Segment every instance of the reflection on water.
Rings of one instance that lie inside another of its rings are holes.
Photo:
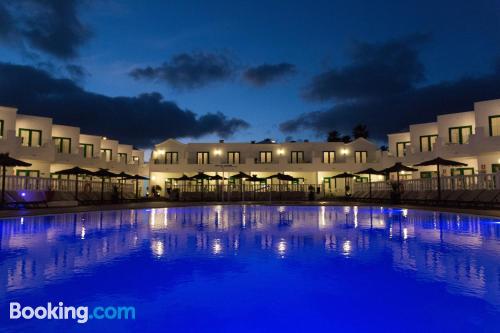
[[[69,282],[76,283],[82,275],[92,275],[100,265],[109,265],[121,261],[135,263],[147,257],[155,261],[157,266],[150,266],[152,276],[159,265],[181,259],[190,259],[194,267],[203,258],[214,260],[213,265],[218,265],[218,260],[237,257],[241,264],[251,266],[252,262],[267,258],[274,260],[296,260],[312,265],[326,258],[343,258],[352,262],[371,263],[384,259],[390,262],[389,268],[380,268],[412,275],[416,281],[445,283],[447,292],[454,295],[469,296],[485,301],[496,310],[500,310],[500,224],[497,220],[457,214],[394,209],[358,207],[294,206],[207,206],[201,207],[101,212],[9,219],[0,222],[0,299],[10,299],[10,293],[35,291],[48,285]],[[354,268],[346,274],[359,274]],[[124,272],[116,271],[117,279]]]

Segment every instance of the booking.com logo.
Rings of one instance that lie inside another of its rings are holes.
[[[87,323],[89,319],[102,320],[135,320],[135,307],[131,306],[98,306],[91,309],[86,306],[65,306],[62,301],[54,305],[49,301],[46,306],[39,306],[35,307],[27,306],[21,306],[21,304],[17,302],[10,302],[10,307],[9,312],[11,320],[23,319],[54,320],[75,320],[80,324]]]

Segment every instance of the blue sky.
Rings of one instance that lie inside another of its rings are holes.
[[[57,69],[72,64],[80,66],[86,74],[74,82],[87,91],[109,96],[135,96],[142,93],[160,92],[166,100],[175,102],[181,110],[188,109],[199,115],[220,111],[227,116],[244,120],[249,125],[237,128],[228,140],[237,141],[257,140],[270,137],[282,140],[288,136],[298,139],[323,139],[327,127],[348,133],[349,125],[364,122],[370,127],[370,118],[364,113],[354,114],[348,123],[340,119],[338,126],[335,117],[335,105],[357,102],[358,98],[341,99],[332,92],[332,97],[321,100],[304,98],[304,91],[318,75],[331,70],[341,70],[353,64],[352,50],[360,43],[379,46],[392,40],[400,40],[416,34],[426,35],[426,40],[413,49],[424,69],[424,77],[411,83],[414,89],[470,76],[480,77],[491,72],[500,53],[500,4],[496,1],[359,1],[99,1],[75,1],[75,12],[80,22],[91,31],[88,39],[75,45],[76,56],[62,57],[27,43],[22,47],[5,42],[0,49],[0,60],[7,63],[22,64],[46,70],[54,77],[66,76],[66,72]],[[197,53],[221,54],[230,59],[234,68],[230,76],[192,89],[179,89],[161,80],[135,79],[129,73],[136,68],[157,67],[180,54]],[[261,86],[249,84],[241,75],[248,69],[261,64],[293,63],[295,71]],[[303,117],[314,111],[329,111],[329,125],[294,127],[294,131],[283,131],[282,122]],[[195,134],[199,141],[219,139],[220,134],[207,132]],[[48,70],[41,63],[52,65]],[[404,118],[398,126],[404,127]],[[39,0],[25,0],[35,3]],[[165,129],[165,136],[171,134]],[[194,140],[186,133],[188,140]]]

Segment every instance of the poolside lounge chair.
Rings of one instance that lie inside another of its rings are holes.
[[[494,207],[500,204],[500,190],[486,190],[481,193],[475,198],[475,205],[479,206],[490,207]]]
[[[18,208],[23,207],[27,208],[32,207],[47,207],[47,201],[44,192],[36,191],[29,192],[29,194],[24,196],[20,194],[16,191],[6,191],[5,196],[6,194],[6,205]]]
[[[459,199],[466,191],[464,190],[446,190],[441,192],[441,203],[447,205],[456,205]]]
[[[481,194],[486,190],[466,190],[464,194],[458,198],[457,203],[461,206],[472,206],[476,203],[476,199],[478,198],[480,194]]]

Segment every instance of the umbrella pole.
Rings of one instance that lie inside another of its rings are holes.
[[[438,201],[441,201],[441,190],[440,173],[440,166],[441,165],[437,164],[437,183],[438,197]]]
[[[369,174],[369,197],[371,201],[372,198],[372,189],[371,178],[371,174]]]
[[[347,187],[349,186],[348,179],[347,177],[344,178],[345,184],[344,183],[345,187],[344,185],[345,190],[345,197],[347,200]]]
[[[123,200],[123,188],[125,183],[125,179],[123,178],[122,178],[120,183],[121,183],[120,199],[122,202]]]
[[[75,200],[78,201],[78,175],[76,175],[75,190]]]
[[[101,188],[101,203],[104,202],[104,177],[102,177]]]
[[[1,203],[3,207],[5,203],[5,185],[6,171],[6,167],[4,164],[2,167],[2,194]]]
[[[400,194],[400,183],[399,172],[397,172],[397,192],[399,196]]]

